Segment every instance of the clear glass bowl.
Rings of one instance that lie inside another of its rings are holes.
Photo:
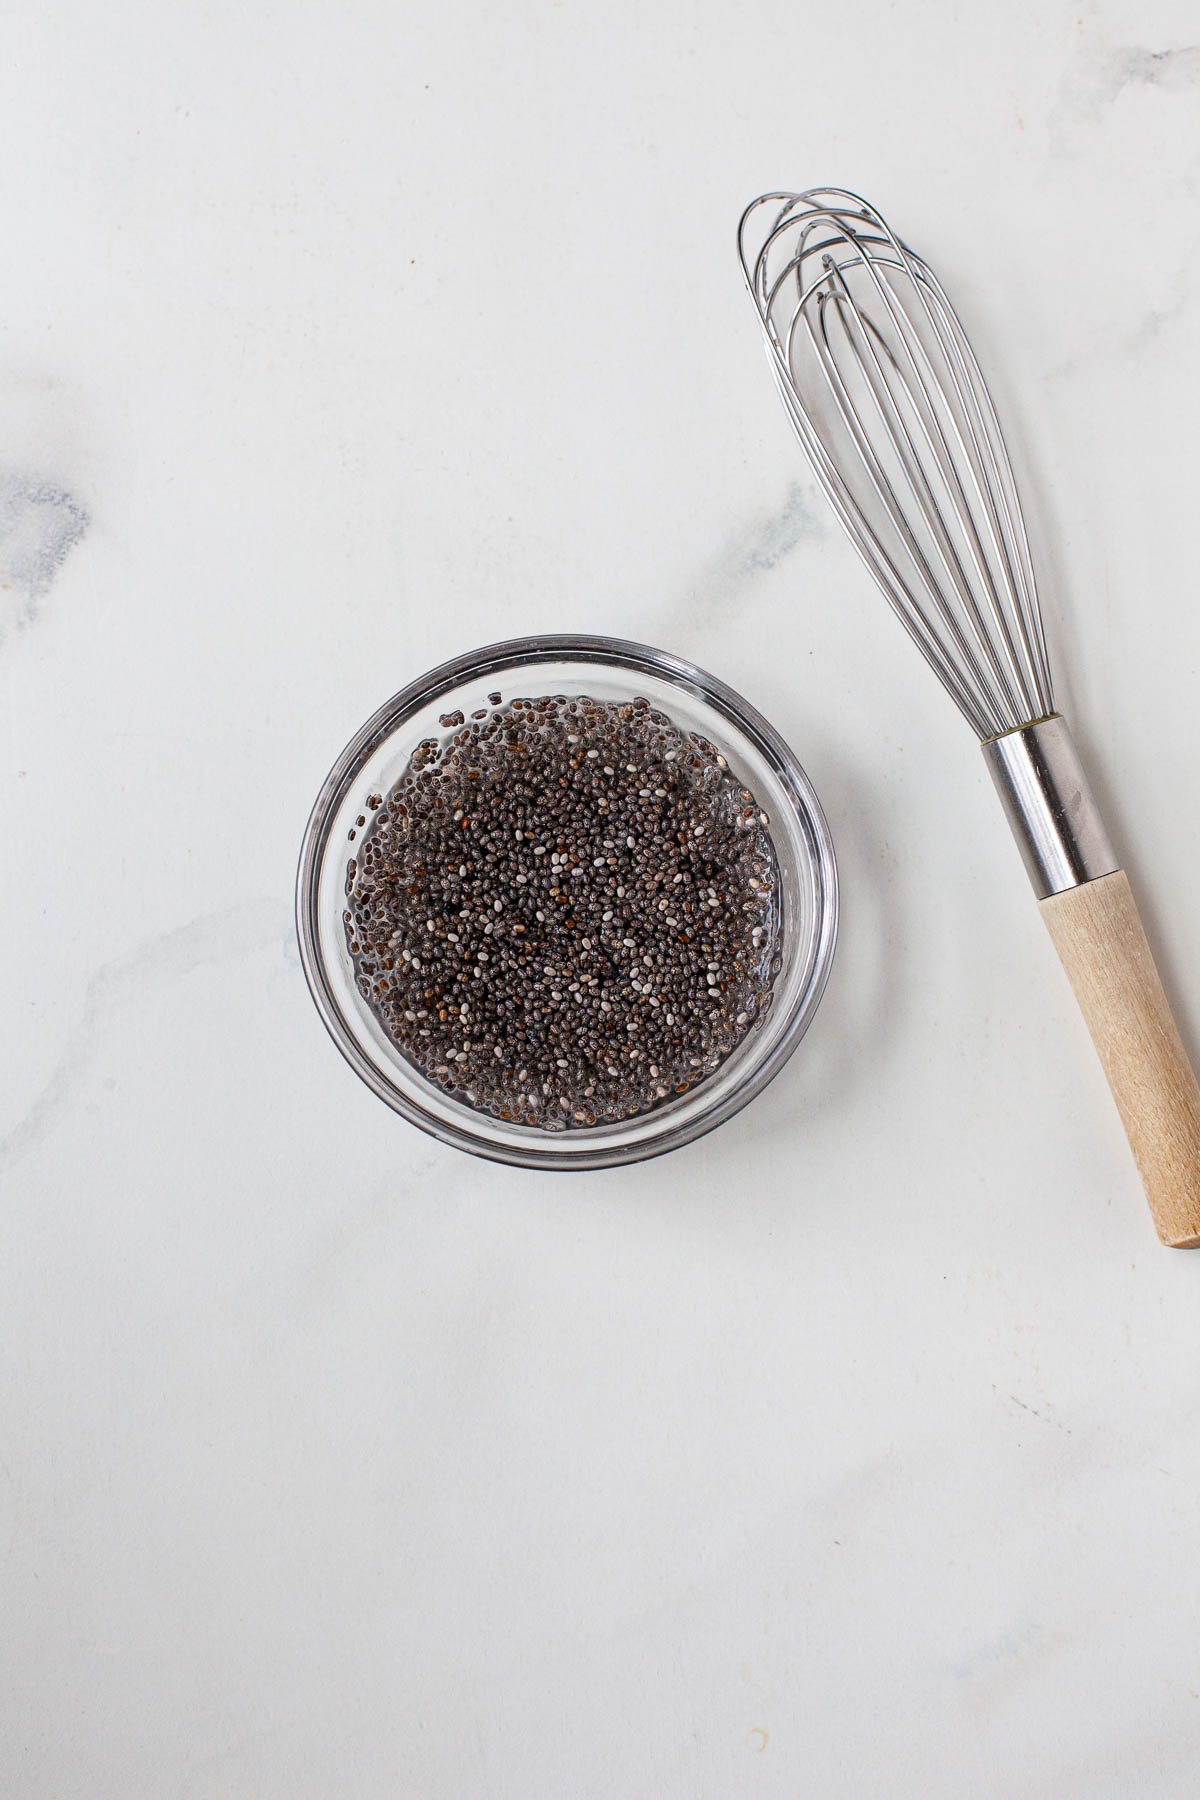
[[[822,997],[834,953],[838,908],[837,874],[831,836],[815,792],[795,756],[767,721],[725,684],[680,658],[638,644],[600,637],[559,635],[517,639],[474,650],[431,671],[390,699],[357,731],[321,787],[304,835],[297,880],[297,932],[306,979],[320,1015],[343,1056],[373,1091],[399,1113],[445,1143],[509,1164],[566,1170],[617,1165],[657,1155],[690,1141],[736,1113],[778,1073],[803,1036]],[[679,1098],[621,1122],[556,1132],[506,1122],[468,1107],[425,1079],[394,1046],[356,985],[343,924],[346,868],[353,851],[348,837],[371,794],[388,794],[422,739],[448,737],[438,716],[459,710],[468,715],[499,690],[505,698],[585,694],[606,702],[644,697],[685,731],[698,732],[716,746],[768,813],[782,883],[779,963],[770,1006],[713,1075]]]

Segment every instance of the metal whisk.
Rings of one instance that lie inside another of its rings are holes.
[[[760,318],[777,389],[818,480],[854,545],[904,627],[979,738],[1050,931],[1095,1042],[1140,1168],[1159,1235],[1170,1245],[1200,1245],[1200,1092],[1167,1003],[1125,875],[1112,849],[1054,694],[1031,554],[1014,478],[991,397],[964,330],[934,273],[861,197],[837,188],[763,195],[746,209],[737,234],[743,270]]]

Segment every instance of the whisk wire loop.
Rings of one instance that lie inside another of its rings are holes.
[[[908,632],[981,740],[995,738],[1054,712],[1053,690],[1032,560],[1014,478],[992,400],[966,335],[938,280],[864,200],[844,189],[813,189],[801,194],[769,193],[750,205],[738,229],[744,275],[760,318],[773,374],[794,431],[850,539]]]
[[[953,608],[944,601],[938,581],[874,445],[886,442],[928,529],[928,539],[955,594],[983,665],[978,671],[978,682],[993,710],[1017,704],[999,658],[989,638],[966,570],[944,520],[932,480],[890,382],[894,379],[941,474],[928,424],[899,366],[873,322],[855,312],[840,270],[830,269],[831,290],[819,295],[818,319],[823,329],[812,332],[822,368],[843,420],[858,449],[871,484],[923,577],[957,651],[969,658],[973,653]],[[826,314],[834,309],[847,336],[858,335],[850,350],[884,439],[875,439],[857,415],[828,337]],[[976,553],[976,578],[991,587],[985,561]]]

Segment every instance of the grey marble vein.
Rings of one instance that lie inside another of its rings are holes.
[[[1102,123],[1121,95],[1129,89],[1148,88],[1171,94],[1193,90],[1200,82],[1200,45],[1190,44],[1156,49],[1141,45],[1107,45],[1084,48],[1063,75],[1059,104],[1049,122],[1056,150],[1083,153],[1077,134],[1081,126],[1089,134]]]
[[[1059,105],[1049,125],[1055,154],[1075,157],[1091,154],[1122,94],[1135,89],[1193,96],[1200,87],[1200,43],[1190,43],[1160,48],[1137,45],[1098,46],[1080,55],[1063,77]],[[1158,259],[1153,302],[1122,322],[1122,328],[1099,344],[1087,343],[1046,370],[1047,380],[1064,380],[1102,360],[1121,360],[1142,354],[1185,314],[1193,298],[1193,275],[1200,248],[1200,234],[1186,228],[1195,216],[1195,200],[1200,181],[1200,156],[1183,157],[1169,169],[1169,185],[1179,200],[1178,225],[1162,242],[1166,254]]]
[[[740,605],[754,585],[792,555],[804,542],[824,539],[828,528],[823,501],[799,483],[790,484],[781,506],[750,519],[740,526],[704,568],[681,601],[672,609],[666,630],[678,625],[693,639],[723,622],[732,622]]]
[[[0,637],[12,625],[29,625],[36,618],[42,601],[49,592],[69,552],[85,534],[91,521],[85,508],[64,486],[26,470],[0,469]]]
[[[1045,380],[1053,382],[1069,379],[1082,371],[1092,371],[1098,364],[1135,358],[1156,347],[1165,334],[1187,314],[1193,300],[1194,274],[1200,255],[1200,237],[1199,233],[1182,240],[1179,246],[1180,259],[1175,268],[1163,275],[1156,285],[1157,297],[1153,305],[1137,313],[1123,329],[1096,342],[1089,342],[1046,369]]]
[[[0,1172],[12,1166],[41,1140],[77,1087],[94,1058],[107,1021],[122,1008],[150,990],[172,983],[201,967],[250,955],[291,935],[290,912],[277,898],[240,902],[153,937],[96,970],[86,982],[81,1013],[48,1080],[23,1116],[0,1139]]]
[[[1098,92],[1102,102],[1112,102],[1124,88],[1133,85],[1144,85],[1173,90],[1188,89],[1200,83],[1200,45],[1189,44],[1155,51],[1140,45],[1116,49],[1106,58],[1099,72]]]

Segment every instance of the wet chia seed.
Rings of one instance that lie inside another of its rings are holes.
[[[767,815],[711,743],[681,729],[642,698],[616,704],[582,697],[517,698],[502,706],[493,694],[490,707],[442,716],[443,739],[425,739],[388,795],[371,794],[350,835],[359,841],[347,868],[344,921],[357,984],[398,1049],[429,1080],[481,1112],[544,1130],[579,1129],[614,1122],[665,1104],[708,1078],[767,1011],[776,961],[781,887]]]

